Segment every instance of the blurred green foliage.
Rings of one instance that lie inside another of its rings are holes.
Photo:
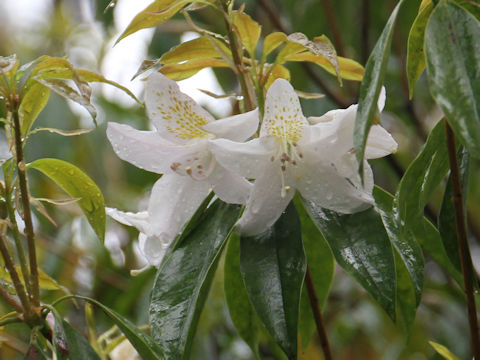
[[[461,358],[465,358],[469,351],[467,319],[461,290],[444,271],[427,258],[424,292],[412,331],[407,336],[401,324],[395,325],[377,304],[344,272],[337,269],[324,311],[325,322],[336,359],[441,359],[427,343],[430,339],[445,345]],[[141,325],[147,324],[148,304],[155,271],[151,269],[133,277],[128,271],[141,267],[135,254],[136,231],[111,221],[107,222],[106,246],[100,243],[75,204],[57,207],[47,204],[47,208],[57,227],[36,212],[40,268],[73,292],[94,298]],[[99,85],[94,92],[96,104],[100,112],[98,127],[88,134],[74,137],[63,137],[46,132],[31,135],[25,150],[27,163],[46,156],[66,160],[84,170],[97,184],[104,194],[107,206],[135,211],[144,207],[150,188],[157,177],[120,160],[113,152],[105,134],[106,122],[111,121],[129,124],[137,128],[147,129],[149,125],[143,109],[137,105],[125,105],[103,96]],[[310,38],[324,33],[333,41],[338,53],[364,64],[397,1],[303,0],[246,0],[246,12],[262,25],[262,35],[278,30],[304,33]],[[72,62],[72,41],[83,37],[83,42],[76,46],[76,51],[92,51],[89,29],[96,28],[100,35],[100,47],[91,61],[74,65],[98,71],[119,32],[114,26],[115,9],[104,11],[110,0],[56,1],[45,2],[48,17],[40,28],[26,32],[21,15],[6,12],[4,3],[0,3],[0,57],[15,53],[23,64],[41,55],[68,56]],[[418,10],[419,1],[407,1],[399,16],[386,76],[387,102],[382,122],[400,144],[398,153],[385,159],[372,161],[377,184],[391,191],[395,190],[402,173],[424,143],[427,134],[441,116],[434,106],[423,75],[416,86],[413,99],[409,101],[405,69],[408,32]],[[222,286],[223,266],[219,266],[194,342],[192,360],[213,359],[253,359],[253,355],[236,333],[226,308]],[[299,64],[289,64],[294,87],[298,90],[334,94],[319,100],[302,100],[305,115],[320,115],[331,109],[357,102],[359,83],[344,81],[344,87],[339,87],[336,79],[319,68],[306,68]],[[53,94],[35,126],[74,129],[94,126],[85,113],[72,110],[63,99]],[[157,58],[179,42],[181,34],[189,29],[179,14],[157,28],[148,49],[148,59]],[[28,339],[22,337],[24,325],[10,325],[1,331],[0,359],[21,359],[19,351],[25,351]],[[58,187],[40,174],[31,172],[30,187],[33,196],[48,198],[66,197]],[[76,328],[87,331],[83,309],[65,301],[59,310]],[[224,23],[207,9],[193,13],[194,20],[212,31],[224,33]],[[281,359],[282,355],[265,334],[259,351],[263,359]],[[219,69],[214,71],[226,93],[234,91],[237,86],[229,70]],[[480,221],[471,215],[471,242],[474,259],[479,250]],[[470,215],[480,212],[479,187],[469,188],[468,206]],[[101,333],[111,327],[111,323],[99,310],[95,315],[97,332]],[[315,338],[302,359],[321,359],[318,342]],[[435,219],[441,203],[441,190],[428,207],[427,217]],[[478,162],[472,162],[470,184],[476,184],[479,179]],[[61,295],[50,290],[43,295],[45,300],[51,301]],[[9,309],[0,303],[2,315]],[[130,77],[137,69],[128,69]],[[0,109],[0,117],[4,116],[5,109]]]

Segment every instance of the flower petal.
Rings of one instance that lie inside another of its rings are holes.
[[[208,179],[216,195],[222,200],[228,203],[239,204],[246,204],[248,198],[253,187],[252,183],[251,183],[244,178],[226,169],[217,163],[215,169]]]
[[[260,136],[272,135],[290,141],[299,141],[302,135],[303,127],[308,124],[306,119],[303,114],[298,97],[293,88],[287,80],[279,78],[271,85],[267,92],[265,104],[265,111],[260,133]]]
[[[386,100],[386,90],[384,86],[382,86],[377,103],[378,111],[381,112],[382,112],[385,106]]]
[[[276,153],[275,139],[272,137],[255,138],[245,143],[240,143],[224,139],[220,139],[210,140],[209,143],[211,150],[220,164],[227,169],[247,178],[256,178],[262,174],[266,167],[270,165],[271,159]]]
[[[202,126],[202,129],[207,131],[215,135],[219,138],[224,138],[236,141],[244,141],[254,134],[258,130],[259,118],[258,108],[249,112],[225,118],[220,120],[214,121]]]
[[[106,207],[106,214],[112,218],[120,223],[125,225],[130,226],[137,228],[140,232],[145,233],[149,233],[149,219],[148,212],[144,211],[136,213],[130,212],[124,212],[114,208]]]
[[[365,159],[373,159],[383,157],[396,152],[398,145],[390,133],[383,128],[379,125],[374,125],[371,129],[368,136],[367,141],[365,152]]]
[[[182,230],[184,226],[192,216],[210,191],[210,184],[204,181],[196,181],[187,176],[183,176],[176,174],[167,174],[163,176],[154,184],[149,202],[148,211],[150,219],[150,236],[156,236],[160,242],[169,245]]]
[[[162,238],[155,235],[149,236],[141,233],[139,237],[139,246],[142,253],[145,257],[149,264],[156,267],[159,267],[164,257],[170,243],[166,238]]]
[[[366,163],[365,176],[366,186],[364,190],[359,183],[359,178],[357,172],[358,167],[353,154],[348,154],[342,160],[334,164],[310,164],[309,168],[298,182],[297,187],[303,197],[313,202],[319,206],[342,213],[354,213],[367,208],[373,203],[373,198],[371,194],[371,189],[373,186],[373,178],[371,172],[371,168]]]
[[[211,115],[187,95],[181,92],[176,82],[155,71],[149,77],[145,89],[145,103],[148,116],[154,124],[160,134],[166,138],[177,143],[185,143],[194,138],[209,138],[209,133],[201,128],[203,126],[215,120]]]
[[[179,163],[184,163],[184,159],[194,156],[197,153],[204,151],[206,147],[205,141],[192,142],[187,145],[177,145],[170,142],[162,137],[155,131],[139,131],[127,125],[109,122],[107,129],[107,136],[112,145],[115,152],[120,158],[131,163],[136,166],[145,170],[161,174],[171,172],[172,164]]]
[[[244,212],[237,224],[237,230],[242,234],[249,236],[259,234],[265,231],[271,227],[281,215],[291,200],[295,192],[293,188],[282,197],[282,185],[280,176],[274,171],[278,170],[271,165],[264,169],[264,175],[255,181],[252,193],[248,201]]]

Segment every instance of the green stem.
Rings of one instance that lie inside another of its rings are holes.
[[[24,247],[21,239],[19,230],[14,210],[11,199],[10,182],[10,177],[8,173],[7,169],[4,168],[5,190],[5,202],[9,218],[12,225],[12,232],[15,244],[20,265],[22,274],[24,278],[28,293],[32,296],[32,292],[30,275]]]
[[[309,267],[307,264],[307,266],[305,278],[305,282],[315,322],[317,330],[320,340],[325,360],[331,360],[333,359],[328,338],[325,327],[323,321],[318,299]]]
[[[23,216],[25,224],[25,230],[27,241],[29,260],[30,265],[31,293],[33,305],[37,307],[40,305],[39,286],[37,261],[33,225],[31,214],[29,196],[23,151],[22,135],[18,111],[19,105],[18,97],[16,97],[11,100],[14,132],[15,134],[15,146],[16,160],[21,199],[23,211]]]
[[[247,79],[247,72],[242,61],[243,57],[243,51],[241,46],[238,41],[236,34],[234,33],[232,25],[229,16],[229,6],[223,2],[224,12],[224,16],[227,34],[229,40],[229,44],[232,52],[232,56],[236,67],[236,72],[244,99],[245,111],[253,110],[256,106],[256,102],[253,94],[254,94],[251,84],[249,86],[250,79]]]
[[[446,130],[446,134],[453,189],[453,201],[455,209],[455,218],[458,244],[466,297],[471,340],[472,344],[474,359],[480,360],[480,345],[478,321],[474,296],[473,283],[474,276],[472,272],[472,262],[467,237],[466,225],[462,189],[460,177],[455,140],[455,135],[446,118],[444,120]]]

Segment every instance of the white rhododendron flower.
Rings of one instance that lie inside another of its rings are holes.
[[[306,119],[302,113],[298,97],[289,82],[283,79],[277,79],[268,90],[265,103],[265,112],[259,138],[242,143],[224,139],[211,139],[212,149],[218,162],[230,170],[248,178],[255,178],[254,187],[243,214],[237,225],[238,229],[242,234],[251,235],[259,234],[273,225],[285,209],[297,190],[304,198],[313,202],[321,207],[343,213],[353,213],[368,208],[374,201],[372,196],[373,184],[372,170],[365,160],[363,185],[358,173],[358,165],[353,148],[353,132],[356,113],[356,104],[345,110],[334,110],[320,117]],[[366,159],[382,157],[396,150],[397,144],[388,132],[378,125],[374,125],[367,140]],[[379,101],[380,111],[384,108],[384,93]]]
[[[159,266],[167,248],[212,189],[219,198],[229,203],[245,204],[253,185],[239,175],[228,170],[216,162],[215,157],[210,150],[209,139],[224,138],[236,141],[245,141],[257,131],[259,118],[257,110],[223,119],[217,120],[188,96],[182,93],[176,83],[156,71],[147,80],[145,92],[145,102],[147,113],[156,130],[152,131],[139,131],[127,125],[112,123],[108,124],[107,135],[117,155],[122,159],[140,168],[164,175],[154,184],[147,211],[137,214],[120,212],[109,208],[108,213],[122,223],[136,227],[145,235],[140,237],[142,250],[150,263],[155,266]]]

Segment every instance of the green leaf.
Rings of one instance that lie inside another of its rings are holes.
[[[442,345],[434,342],[433,341],[429,341],[429,344],[434,348],[437,353],[441,355],[444,359],[449,360],[459,360],[459,358],[454,355],[449,349]]]
[[[273,226],[265,232],[259,235],[241,238],[240,266],[249,297],[260,319],[268,331],[290,359],[297,359],[297,338],[299,307],[301,291],[306,269],[306,259],[302,244],[300,220],[293,204],[291,202],[286,210]]]
[[[419,13],[415,19],[409,33],[407,49],[407,74],[409,89],[409,97],[412,98],[414,90],[415,84],[425,68],[425,63],[424,42],[426,25],[434,7],[433,3],[428,3]]]
[[[92,360],[101,359],[84,336],[77,331],[67,322],[63,320],[63,327],[66,341],[68,346],[69,354],[69,358],[72,360],[86,360],[84,359]]]
[[[300,197],[296,196],[294,200],[301,222],[303,244],[318,299],[319,306],[323,309],[327,300],[334,273],[334,258],[331,250],[324,237],[310,218],[301,201]],[[303,349],[307,347],[315,329],[315,324],[308,294],[304,285],[302,292],[300,306],[300,310],[299,331]]]
[[[97,186],[85,173],[75,166],[67,162],[60,160],[46,158],[37,160],[29,164],[27,168],[32,168],[40,171],[51,179],[56,183],[69,195],[73,198],[82,198],[77,203],[85,214],[90,224],[97,235],[102,241],[104,240],[106,215],[105,214],[105,205],[103,196],[100,190]]]
[[[158,271],[152,293],[150,308],[150,323],[152,334],[155,340],[163,350],[167,359],[188,359],[193,337],[200,314],[206,299],[221,251],[232,229],[240,214],[240,206],[226,204],[218,200],[205,211],[204,219],[178,246],[172,254],[164,260]]]
[[[480,41],[480,22],[467,11],[453,3],[442,1],[435,8],[428,22],[426,31],[425,42],[427,69],[430,91],[433,97],[442,110],[454,130],[455,134],[467,148],[473,157],[480,158]]]
[[[22,97],[20,106],[19,110],[19,114],[21,123],[22,134],[26,135],[29,131],[34,122],[49,100],[50,92],[49,88],[41,84],[42,83],[35,82]]]
[[[461,270],[461,266],[458,247],[456,227],[455,212],[453,201],[453,188],[450,174],[447,183],[438,219],[438,228],[447,254],[452,262],[460,272]],[[460,172],[464,205],[465,207],[468,186],[469,162],[470,158],[467,150],[463,146],[458,152]]]
[[[400,0],[391,15],[367,62],[365,70],[365,74],[361,85],[354,131],[354,145],[357,159],[360,167],[359,172],[363,179],[363,162],[366,143],[369,131],[374,121],[375,116],[378,112],[377,104],[383,81],[385,75],[389,57],[394,28],[398,13],[405,0]]]
[[[423,218],[425,206],[433,194],[434,191],[444,178],[449,168],[445,130],[443,121],[440,121],[431,132],[423,149],[412,162],[409,166],[400,182],[396,196],[396,206],[398,213],[400,224],[404,224],[408,227],[416,223],[421,223]]]
[[[224,269],[224,287],[226,299],[231,319],[238,333],[251,349],[258,359],[260,359],[258,351],[258,338],[259,326],[257,316],[250,302],[247,291],[244,284],[240,269],[240,239],[238,235],[233,234],[230,238],[226,253]]]
[[[7,57],[0,56],[0,76],[7,75],[13,70],[14,72],[18,66],[19,63],[17,58],[15,54]]]
[[[388,235],[385,230],[381,218],[373,207],[361,212],[353,214],[341,214],[318,207],[313,203],[303,199],[304,204],[312,220],[320,230],[329,244],[337,262],[343,269],[357,280],[367,291],[385,310],[390,317],[395,321],[395,302],[396,280],[393,250]]]
[[[400,227],[393,212],[394,198],[391,194],[376,186],[373,193],[375,200],[375,206],[376,210],[380,215],[385,228],[387,232],[394,250],[397,281],[397,303],[407,331],[410,331],[415,318],[416,310],[420,302],[422,292],[424,277],[424,260],[422,250],[410,231],[404,227]]]

